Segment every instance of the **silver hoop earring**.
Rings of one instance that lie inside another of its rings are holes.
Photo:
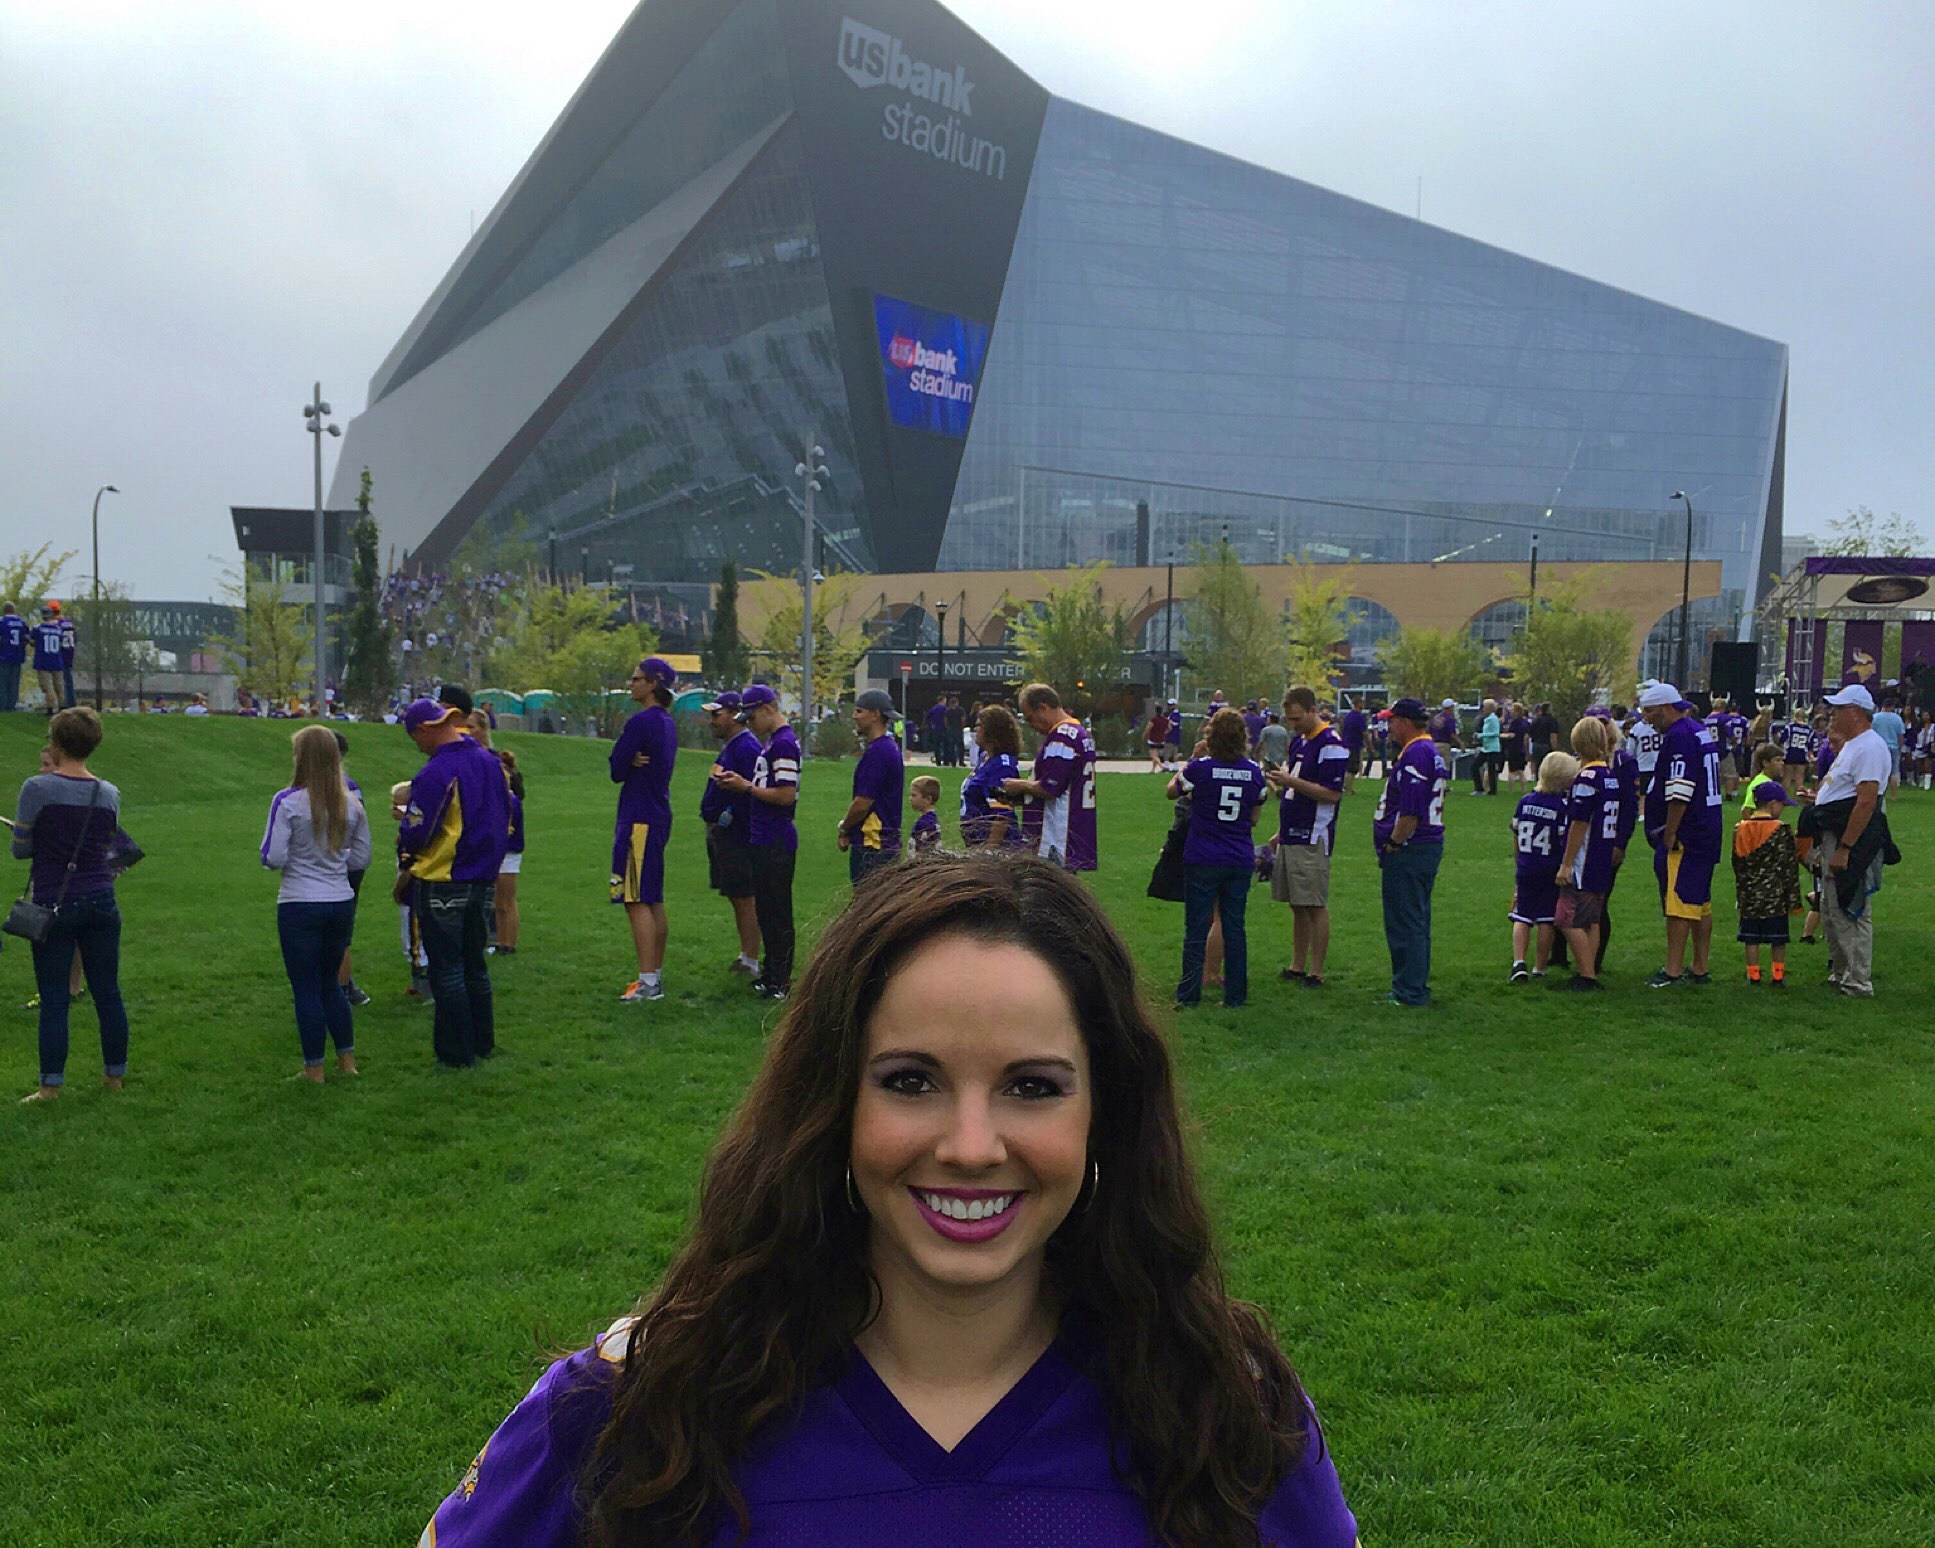
[[[845,1171],[845,1189],[847,1205],[852,1214],[866,1214],[865,1207],[857,1192],[850,1164]]]
[[[1086,1196],[1081,1202],[1080,1211],[1085,1214],[1093,1204],[1096,1195],[1099,1191],[1099,1159],[1092,1159],[1089,1181],[1089,1186]]]

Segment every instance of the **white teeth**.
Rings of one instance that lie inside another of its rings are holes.
[[[1016,1195],[1002,1195],[982,1200],[968,1201],[932,1193],[922,1193],[922,1200],[930,1210],[951,1219],[966,1222],[980,1221],[1005,1212],[1014,1202]]]

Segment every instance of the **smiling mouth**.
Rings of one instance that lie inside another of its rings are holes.
[[[987,1241],[1003,1233],[1016,1217],[1026,1192],[987,1193],[979,1192],[972,1196],[910,1187],[908,1191],[920,1215],[935,1232],[950,1241],[968,1243]]]

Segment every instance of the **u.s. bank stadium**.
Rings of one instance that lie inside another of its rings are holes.
[[[1595,565],[1657,645],[1670,639],[1690,542],[1696,635],[1744,633],[1780,555],[1788,355],[1783,344],[1509,253],[1052,95],[933,0],[643,0],[371,379],[366,408],[349,423],[330,504],[344,510],[369,467],[385,544],[434,569],[516,535],[560,569],[703,597],[722,564],[797,572],[803,544],[800,460],[811,439],[825,451],[815,555],[824,566],[863,571],[885,654],[913,655],[927,676],[943,616],[950,677],[997,657],[1015,606],[1061,569],[1103,559],[1151,649],[1164,643],[1167,564],[1225,536],[1271,589],[1285,556],[1356,565],[1359,657],[1400,623],[1461,624],[1502,643],[1523,618],[1529,565]]]

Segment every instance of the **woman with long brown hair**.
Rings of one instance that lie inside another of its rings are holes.
[[[319,1084],[324,1078],[325,1034],[335,1044],[339,1069],[346,1075],[357,1075],[350,1005],[338,974],[353,933],[355,895],[348,874],[369,868],[372,838],[361,800],[347,788],[336,733],[324,726],[311,724],[293,734],[293,783],[274,797],[261,849],[262,864],[281,873],[277,911],[278,933],[292,991],[304,1065],[301,1077]]]
[[[1053,1542],[1060,1548],[1350,1548],[1356,1531],[1316,1418],[1260,1311],[1227,1295],[1183,1135],[1167,1049],[1137,991],[1134,963],[1095,900],[1071,875],[1034,857],[939,856],[907,869],[891,887],[861,889],[820,942],[747,1096],[708,1163],[691,1232],[658,1287],[592,1348],[555,1365],[486,1446],[423,1537],[437,1548],[722,1547],[856,1548]]]

